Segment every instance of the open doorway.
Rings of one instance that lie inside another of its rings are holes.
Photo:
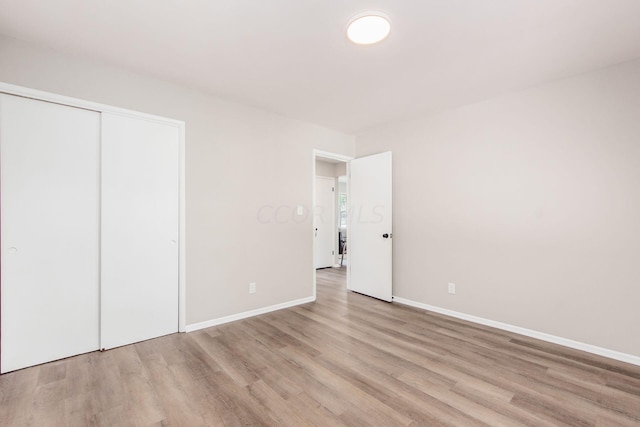
[[[333,175],[332,179],[339,184],[341,173],[336,171],[336,164],[346,163],[345,167],[347,180],[346,185],[346,241],[342,240],[346,245],[346,289],[385,301],[391,302],[393,297],[393,285],[392,262],[393,258],[392,229],[393,222],[392,207],[392,152],[384,152],[356,158],[314,151],[313,160],[313,202],[316,202],[316,169],[329,168],[326,174]],[[329,268],[316,270],[316,232],[320,232],[319,225],[327,224],[319,215],[312,215],[313,219],[311,231],[313,235],[313,277],[314,295],[317,296],[317,271],[325,271]],[[339,253],[340,232],[337,219],[334,225],[330,225],[332,232],[328,235],[336,258]],[[326,207],[315,212],[334,212],[338,218],[337,209]],[[332,269],[339,268],[337,260]]]
[[[346,288],[348,277],[348,247],[347,226],[348,204],[348,161],[352,158],[345,156],[323,152],[315,150],[314,154],[313,175],[313,214],[314,264],[313,269],[314,295],[316,291],[318,275],[329,274],[343,278],[342,286]]]

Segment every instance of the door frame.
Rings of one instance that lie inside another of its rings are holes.
[[[185,122],[173,119],[125,109],[75,98],[6,83],[0,81],[0,93],[38,100],[94,111],[101,113],[105,112],[117,114],[135,118],[164,123],[177,127],[179,132],[179,242],[178,269],[179,273],[178,282],[178,332],[186,332],[186,257],[185,190]]]
[[[317,296],[317,278],[315,266],[316,253],[315,236],[315,216],[313,211],[314,209],[316,197],[316,187],[315,183],[316,171],[316,160],[327,159],[335,160],[346,163],[346,173],[349,177],[349,161],[356,157],[326,151],[317,149],[313,149],[312,162],[312,196],[311,211],[312,217],[310,230],[312,238],[312,255],[311,266],[313,274],[313,299],[316,300]],[[350,195],[349,183],[347,180],[347,211],[349,211]],[[349,285],[350,269],[350,264],[347,262],[347,289]],[[347,242],[349,238],[349,228],[347,228]]]

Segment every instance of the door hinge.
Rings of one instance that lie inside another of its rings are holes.
[[[335,188],[333,186],[332,188],[332,192],[335,192]]]
[[[332,250],[332,255],[335,255],[335,251]]]

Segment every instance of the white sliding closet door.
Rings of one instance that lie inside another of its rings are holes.
[[[99,172],[100,116],[97,112],[14,96],[0,94],[1,244],[1,371],[5,372],[99,349]]]
[[[108,113],[102,113],[102,151],[101,302],[101,348],[107,349],[172,333],[178,332],[179,192],[179,127],[154,121]]]

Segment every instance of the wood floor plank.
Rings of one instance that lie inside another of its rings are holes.
[[[166,420],[172,425],[203,425],[204,421],[201,413],[192,401],[185,392],[184,388],[193,387],[193,383],[189,383],[181,381],[170,368],[162,357],[148,357],[145,361],[145,366],[149,373],[149,378],[159,402],[162,407]]]
[[[318,270],[316,302],[186,334],[175,334],[103,352],[95,352],[13,372],[0,376],[0,425],[5,426],[305,426],[397,426],[640,426],[640,367],[410,307],[384,302],[345,290],[345,268]]]

